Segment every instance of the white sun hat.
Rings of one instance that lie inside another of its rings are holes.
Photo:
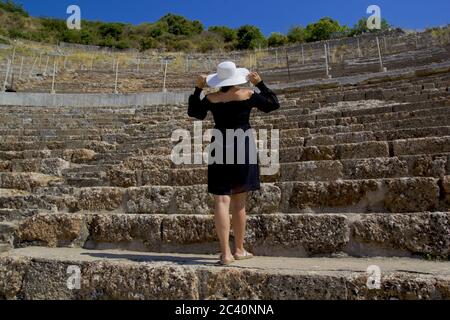
[[[249,69],[243,68],[237,68],[235,64],[231,61],[226,61],[219,64],[217,68],[217,73],[209,75],[206,80],[209,87],[215,88],[220,87],[238,85],[247,83],[248,81],[247,77],[250,73]]]

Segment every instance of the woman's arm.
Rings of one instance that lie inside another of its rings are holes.
[[[266,113],[279,109],[280,105],[277,97],[275,93],[266,86],[261,77],[257,72],[251,72],[249,76],[249,81],[257,87],[260,91],[260,93],[254,93],[253,97],[256,107],[260,110]]]
[[[204,120],[206,118],[208,110],[207,105],[207,101],[206,97],[202,100],[200,97],[201,91],[202,93],[202,88],[196,87],[194,93],[189,97],[188,114],[189,116],[200,120]]]
[[[197,79],[196,85],[195,89],[194,94],[189,97],[188,116],[196,118],[200,120],[204,120],[206,118],[208,110],[208,101],[206,97],[202,100],[200,97],[201,92],[206,85],[206,75],[199,75]]]
[[[279,101],[276,95],[272,90],[267,87],[263,81],[261,81],[255,86],[260,90],[260,94],[256,93],[254,94],[255,98],[256,107],[260,110],[266,113],[279,109],[280,107]]]

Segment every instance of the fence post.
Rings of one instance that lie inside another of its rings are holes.
[[[14,47],[11,60],[11,74],[13,74],[14,64],[16,53],[16,46],[14,46]]]
[[[376,39],[377,45],[379,57],[380,66],[380,70],[381,72],[385,71],[384,66],[383,68],[383,63],[382,58],[380,46],[379,39],[377,36]]]
[[[8,59],[7,64],[5,78],[4,83],[2,88],[2,92],[5,92],[6,90],[7,83],[9,75],[10,68],[11,64],[11,60]]]
[[[289,59],[287,49],[285,49],[286,60],[288,75],[288,79],[290,82],[291,78],[290,70]]]
[[[49,56],[47,56],[47,58],[44,72],[43,73],[44,77],[45,76],[47,75],[47,71],[49,62]]]
[[[38,60],[38,57],[36,57],[30,71],[29,76],[30,77],[31,77],[34,71],[35,66]]]
[[[41,69],[42,63],[42,57],[43,53],[41,51],[39,55],[39,60],[38,69]]]
[[[55,88],[55,83],[56,73],[57,61],[55,56],[54,60],[53,75],[52,79],[52,83],[51,94],[55,94],[56,93]]]
[[[114,93],[116,94],[120,93],[118,91],[118,75],[119,63],[119,59],[117,59],[115,70],[116,71],[115,80],[115,88]]]
[[[304,49],[304,47],[303,43],[301,47],[302,51],[302,63],[304,66],[305,62]]]
[[[327,45],[328,44],[324,43],[325,59],[326,70],[326,74],[327,78],[331,78],[329,71],[329,63],[328,58]]]
[[[357,39],[357,45],[358,49],[357,50],[359,58],[363,57],[362,56],[362,52],[361,50],[359,36]]]
[[[164,75],[163,86],[163,92],[167,92],[166,85],[167,72],[168,66],[168,61],[166,58],[165,63]]]
[[[24,61],[24,57],[22,55],[20,68],[19,75],[19,80],[21,79],[23,70]]]

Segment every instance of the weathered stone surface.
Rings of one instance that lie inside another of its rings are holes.
[[[70,149],[66,149],[65,151],[64,149],[63,156],[64,160],[66,160],[70,162],[79,163],[84,163],[89,162],[95,159],[96,155],[96,152],[92,150],[86,149],[73,149],[75,150]]]
[[[126,212],[131,213],[154,213],[159,214],[164,213],[168,213],[169,211],[174,193],[174,188],[170,187],[163,187],[156,186],[152,187],[128,188],[126,192]]]
[[[400,159],[406,161],[408,166],[408,170],[413,176],[434,177],[441,177],[445,175],[447,171],[446,168],[448,160],[446,156],[417,155],[418,156],[401,156]]]
[[[377,192],[380,188],[380,182],[373,180],[354,180],[356,181],[342,180],[344,181],[320,182],[295,182],[291,184],[282,184],[282,189],[284,200],[283,204],[288,208],[289,212],[302,211],[311,212],[338,212],[342,209],[350,210],[355,209],[362,210],[366,210],[370,208],[379,206],[379,199],[370,199],[371,193]]]
[[[19,190],[32,191],[39,187],[42,187],[55,184],[62,182],[62,179],[58,177],[46,175],[38,173],[12,173],[8,172],[6,173],[0,173],[0,188],[15,189]]]
[[[450,210],[450,176],[448,175],[449,176],[444,176],[442,179],[442,188],[444,193],[444,197],[443,202],[445,207]]]
[[[100,215],[94,215],[89,225],[89,241],[93,242],[97,245],[104,243],[119,246],[124,243],[141,242],[150,249],[152,245],[158,244],[162,240],[161,227],[162,217],[158,216],[141,215],[119,214],[109,215],[104,214]]]
[[[275,213],[280,211],[281,196],[281,190],[278,186],[271,184],[261,184],[261,190],[251,193],[247,201],[247,212],[250,214],[268,214]]]
[[[15,235],[15,241],[19,244],[28,244],[32,243],[41,244],[52,247],[59,246],[79,246],[83,245],[87,238],[89,233],[88,226],[88,217],[81,214],[40,214],[32,217],[19,224],[19,228]]]
[[[439,201],[439,188],[437,183],[438,179],[428,178],[402,178],[398,179],[387,180],[386,183],[387,192],[384,200],[384,204],[387,209],[392,212],[415,212],[432,211],[438,207]]]
[[[288,215],[279,214],[275,215],[259,215],[250,217],[248,223],[248,232],[245,239],[253,251],[259,254],[266,254],[270,252],[277,252],[282,255],[308,256],[314,254],[327,254],[341,251],[348,241],[349,231],[346,217],[338,215]]]
[[[0,259],[0,280],[6,279],[10,281],[0,281],[0,297],[11,299],[70,299],[93,300],[113,299],[117,300],[170,299],[204,300],[219,299],[260,299],[273,300],[306,299],[358,300],[371,299],[446,299],[450,298],[448,267],[445,271],[446,262],[438,264],[431,262],[402,258],[397,260],[378,258],[372,258],[367,260],[346,258],[337,259],[315,258],[311,259],[283,258],[276,259],[259,257],[226,268],[211,266],[211,256],[193,255],[160,255],[152,253],[137,255],[131,252],[107,251],[90,251],[70,249],[54,249],[44,251],[31,248],[27,251],[22,251]],[[380,289],[371,289],[367,288],[368,275],[366,271],[367,265],[379,265],[382,271]],[[81,273],[81,288],[73,290],[67,288],[68,266],[79,266]]]
[[[123,169],[119,167],[120,168],[114,168],[108,171],[108,178],[112,186],[124,188],[133,187],[137,186],[138,181],[136,172],[135,171]]]
[[[210,242],[218,241],[217,234],[215,228],[214,217],[211,215],[195,215],[183,216],[178,215],[176,216],[167,216],[162,219],[161,234],[161,240],[163,243],[176,244],[204,244]]]
[[[403,177],[408,175],[408,168],[406,162],[402,161],[395,157],[396,158],[383,158],[361,159],[347,159],[341,160],[343,171],[343,176],[346,179],[369,179],[386,178]]]
[[[120,188],[96,187],[98,188],[81,188],[75,196],[74,201],[70,201],[67,206],[73,211],[112,211],[123,208],[124,190]]]
[[[450,152],[450,137],[435,137],[431,138],[425,138],[402,140],[398,140],[393,142],[393,149],[395,155],[411,155],[424,154],[439,153]]]
[[[209,214],[213,213],[214,207],[214,199],[212,195],[208,193],[207,186],[205,185],[200,185],[196,186],[176,187],[173,198],[172,205],[168,210],[169,213],[176,214]]]
[[[281,165],[281,181],[330,181],[344,178],[343,171],[343,167],[340,161],[307,161],[305,162],[289,163]]]
[[[391,250],[396,253],[400,252],[424,254],[430,254],[440,256],[448,256],[450,252],[450,213],[416,213],[414,214],[373,214],[362,216],[360,220],[353,222],[352,227],[352,237],[363,245],[367,245],[372,247]]]
[[[59,158],[51,158],[47,159],[43,159],[39,161],[39,166],[37,171],[38,171],[44,174],[52,175],[57,176],[61,176],[63,172],[63,170],[70,168],[70,162],[64,160]]]
[[[6,299],[11,300],[15,300],[20,298],[23,282],[24,277],[27,270],[27,265],[31,262],[26,258],[13,258],[3,257],[2,258],[0,254],[0,300]]]
[[[378,158],[376,157],[389,157],[389,148],[387,142],[367,142],[363,143],[347,144],[336,145],[336,153],[338,158],[341,159]]]
[[[311,147],[307,147],[303,148],[303,154],[302,152],[301,157],[299,160],[290,161],[288,162],[301,161],[308,161],[331,160],[335,160],[336,158],[336,154],[335,147],[333,146],[313,146]],[[280,158],[283,153],[284,150],[280,150]]]
[[[207,168],[195,168],[191,169],[174,169],[171,173],[170,183],[174,185],[178,185],[183,186],[190,185],[207,184]]]

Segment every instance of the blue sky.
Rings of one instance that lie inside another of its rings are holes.
[[[450,23],[450,0],[377,0],[373,1],[359,0],[310,0],[304,1],[296,0],[169,0],[65,0],[15,0],[20,3],[34,16],[46,16],[62,18],[67,17],[66,8],[72,4],[80,5],[82,12],[82,19],[125,22],[136,24],[144,22],[154,22],[167,13],[180,14],[188,18],[200,20],[207,27],[213,25],[226,25],[232,27],[238,27],[245,24],[253,24],[259,26],[266,35],[276,31],[284,33],[293,25],[305,25],[325,16],[329,16],[338,20],[343,24],[351,26],[360,18],[367,15],[366,10],[369,5],[376,4],[380,6],[382,11],[382,17],[387,19],[391,24],[409,29],[423,29],[427,27],[445,25]]]

